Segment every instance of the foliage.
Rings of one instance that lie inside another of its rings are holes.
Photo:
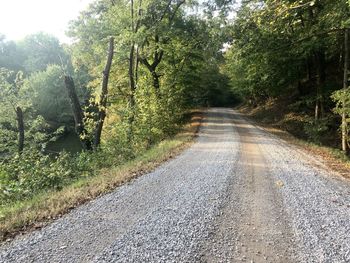
[[[1,150],[0,153],[6,152],[14,149],[16,145],[17,133],[17,121],[16,112],[17,106],[24,110],[30,107],[30,103],[28,103],[28,99],[27,95],[23,90],[23,74],[20,70],[17,74],[14,72],[5,68],[0,68],[0,133],[2,136],[0,140],[0,145],[5,150]]]
[[[5,37],[5,36],[0,34],[0,68],[5,68],[10,70],[17,71],[23,70],[23,66],[22,64],[23,58],[23,54],[14,41],[7,41]]]
[[[334,112],[340,115],[341,115],[344,113],[346,114],[347,118],[350,118],[350,88],[346,88],[348,89],[343,89],[335,91],[332,95],[331,97],[336,103],[336,105],[334,109]]]
[[[307,136],[308,140],[317,144],[321,144],[322,143],[322,139],[327,133],[329,124],[327,119],[324,119],[320,120],[311,120],[306,124],[304,126],[304,130]]]
[[[48,189],[60,189],[65,183],[73,178],[75,173],[72,168],[69,156],[63,152],[57,159],[53,160],[48,155],[43,155],[36,150],[28,150],[20,155],[16,155],[0,164],[0,171],[1,176],[0,181],[0,204],[3,205],[11,201],[15,201],[30,197],[41,191],[44,191]]]
[[[350,135],[349,127],[350,121],[350,88],[348,87],[349,88],[345,89],[338,90],[334,92],[333,93],[331,97],[336,104],[334,109],[333,110],[335,113],[341,116],[345,116],[345,123],[341,125],[341,126],[345,124],[345,135],[347,142]]]
[[[31,94],[30,98],[33,111],[37,114],[43,116],[45,120],[51,123],[58,123],[56,126],[73,122],[70,103],[64,84],[62,69],[57,65],[49,65],[44,71],[36,72],[30,75],[31,76],[25,80],[25,87]]]
[[[225,71],[230,78],[231,85],[235,93],[245,102],[255,106],[272,98],[290,98],[295,106],[303,104],[301,111],[316,119],[304,128],[311,139],[318,141],[326,128],[327,119],[333,115],[334,99],[329,96],[342,87],[344,56],[344,28],[348,28],[350,11],[346,1],[318,0],[311,1],[307,0],[297,1],[281,0],[243,1],[238,9],[235,21],[229,29],[232,37],[229,48],[225,55],[226,60]],[[334,101],[339,103],[339,99]]]
[[[186,108],[199,105],[220,104],[214,94],[222,92],[222,100],[226,100],[225,95],[229,94],[227,81],[219,69],[220,63],[215,60],[222,55],[218,51],[222,48],[223,38],[212,36],[218,32],[213,29],[220,23],[206,21],[197,16],[188,16],[181,8],[183,3],[187,8],[191,7],[191,2],[186,6],[185,1],[168,1],[150,0],[146,1],[134,2],[132,7],[130,1],[111,2],[107,1],[97,1],[75,21],[71,23],[69,34],[76,40],[72,48],[75,67],[86,67],[93,78],[88,85],[93,91],[92,105],[98,105],[101,79],[101,71],[104,65],[106,57],[106,49],[109,36],[113,36],[116,40],[115,53],[109,81],[109,98],[110,104],[107,110],[107,122],[104,128],[104,141],[115,138],[130,145],[132,151],[136,152],[174,133]],[[87,122],[91,133],[94,126],[90,121],[95,117],[90,114]],[[130,73],[130,61],[134,61],[133,72]],[[137,55],[132,57],[130,49]],[[208,59],[212,62],[210,66],[206,63]],[[136,85],[131,83],[131,75]],[[213,24],[208,28],[209,23]]]
[[[84,153],[76,155],[72,155],[62,151],[59,155],[55,156],[46,155],[35,149],[29,148],[20,155],[15,155],[0,162],[0,205],[4,205],[11,202],[27,199],[39,193],[51,190],[59,190],[66,185],[71,183],[76,179],[87,176],[92,175],[92,171],[99,169],[103,166],[109,166],[106,162],[106,154],[98,154]]]
[[[253,100],[263,99],[269,96],[281,95],[291,91],[287,87],[292,86],[297,92],[298,84],[304,84],[308,81],[313,81],[312,85],[316,86],[316,79],[312,74],[317,75],[315,57],[319,52],[324,52],[327,62],[338,56],[342,42],[342,29],[348,17],[349,11],[342,1],[281,1],[269,0],[267,1],[253,1],[242,5],[238,12],[232,31],[233,41],[231,47],[227,53],[227,71],[230,76],[236,91],[244,97]],[[300,92],[309,92],[307,89]]]
[[[67,65],[68,57],[63,48],[60,44],[58,39],[55,37],[42,32],[36,34],[30,35],[26,37],[18,43],[18,47],[24,55],[23,66],[26,72],[31,73],[46,70],[47,65]]]
[[[229,9],[229,1],[211,1],[206,4],[196,1],[177,1],[150,0],[136,1],[122,0],[116,1],[96,0],[74,21],[70,24],[69,35],[74,38],[73,44],[63,47],[55,37],[42,33],[33,34],[18,42],[6,41],[4,37],[0,37],[0,47],[1,53],[0,65],[6,68],[0,83],[2,95],[0,110],[6,117],[0,116],[1,132],[6,141],[0,142],[2,148],[6,154],[0,155],[1,187],[0,199],[2,203],[28,199],[41,192],[60,189],[80,178],[92,175],[103,167],[108,167],[135,158],[157,143],[176,134],[182,127],[185,113],[190,107],[230,105],[233,99],[228,80],[223,67],[224,59],[222,47],[229,37],[223,29]],[[102,144],[93,151],[84,151],[74,154],[69,154],[63,151],[54,156],[45,153],[46,145],[72,131],[73,116],[64,81],[65,74],[73,77],[84,115],[84,133],[87,138],[93,138],[101,109],[107,114],[103,125]],[[109,40],[112,36],[115,40],[114,54],[108,82],[107,106],[100,105],[102,80],[107,55]],[[14,109],[18,104],[23,110],[25,123],[25,150],[18,156],[14,148],[18,134]],[[222,8],[222,13],[215,15],[218,8]],[[198,6],[203,12],[193,12]]]

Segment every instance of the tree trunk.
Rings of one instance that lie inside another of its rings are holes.
[[[130,47],[129,58],[129,70],[128,68],[129,82],[130,91],[129,100],[129,106],[130,112],[128,118],[128,125],[127,138],[128,142],[132,141],[133,134],[133,130],[135,101],[135,92],[136,86],[135,77],[137,76],[137,72],[135,75],[135,65],[137,65],[137,63],[135,63],[135,43],[133,40]],[[130,13],[131,17],[131,31],[132,33],[136,33],[137,29],[137,27],[135,27],[134,14],[134,1],[132,0],[131,1]]]
[[[136,87],[135,80],[135,73],[134,69],[135,63],[135,44],[134,41],[131,45],[131,47],[129,55],[129,72],[128,70],[129,78],[129,85],[130,89],[129,102],[129,108],[130,112],[128,118],[128,126],[129,124],[127,135],[128,139],[126,139],[130,142],[131,142],[133,135],[133,129],[135,101],[135,91]]]
[[[152,77],[153,83],[153,87],[155,91],[157,96],[159,97],[160,93],[160,87],[159,76],[156,71],[156,69],[161,60],[162,56],[158,56],[156,52],[155,58],[156,58],[152,64],[149,63],[147,59],[143,58],[140,58],[140,62],[144,65],[146,66]]]
[[[140,58],[140,62],[147,68],[151,75],[153,80],[153,86],[155,90],[157,97],[160,97],[160,87],[159,76],[156,70],[158,66],[162,59],[164,53],[161,49],[158,53],[157,49],[154,53],[154,59],[151,65],[148,60],[145,58]],[[158,48],[159,37],[157,35],[155,38],[155,42]]]
[[[312,70],[311,66],[312,67],[311,59],[309,58],[308,57],[306,62],[307,70],[307,81],[310,82],[311,80]]]
[[[159,81],[159,75],[154,71],[151,72],[153,80],[153,85],[158,95],[160,86]]]
[[[163,51],[159,52],[161,53],[155,52],[154,58],[155,56],[155,59],[152,64],[149,63],[147,59],[143,58],[140,59],[141,63],[146,66],[146,67],[151,74],[153,82],[153,87],[156,93],[157,97],[160,97],[160,89],[159,76],[156,70],[158,66],[162,59],[163,53]]]
[[[112,36],[109,41],[109,48],[107,60],[103,74],[102,86],[100,99],[99,106],[99,111],[98,118],[95,130],[94,145],[94,147],[96,150],[100,143],[103,126],[106,115],[107,100],[108,92],[108,82],[112,63],[114,52],[114,39]]]
[[[317,79],[316,86],[316,93],[315,114],[315,120],[318,120],[323,117],[324,112],[323,99],[323,89],[325,78],[325,56],[323,51],[317,51],[315,54],[316,74]]]
[[[21,108],[21,107],[18,106],[16,109],[17,120],[18,132],[18,152],[20,155],[23,151],[24,147],[24,127],[23,112]]]
[[[344,32],[344,71],[343,84],[343,88],[344,92],[345,92],[348,87],[348,80],[349,60],[349,40],[348,42],[349,36],[349,29],[345,29]],[[342,116],[342,129],[341,127],[342,133],[342,150],[346,153],[348,152],[348,148],[347,141],[348,143],[347,132],[347,121],[346,119],[347,115],[345,111],[346,111],[346,101],[345,94],[344,94],[342,100],[342,105],[343,109]]]
[[[84,126],[84,122],[83,120],[84,116],[76,91],[73,78],[69,76],[65,76],[65,86],[67,90],[70,100],[74,118],[75,122],[75,128],[76,132],[80,139],[82,145],[85,150],[92,150],[91,142],[89,138],[86,137],[86,131]]]

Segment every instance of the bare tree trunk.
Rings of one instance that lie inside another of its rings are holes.
[[[102,86],[100,99],[99,106],[99,111],[98,118],[95,131],[94,144],[94,148],[96,149],[99,145],[100,143],[103,126],[106,115],[107,100],[108,92],[108,82],[112,63],[114,52],[114,39],[112,36],[109,41],[109,47],[107,60],[103,74]]]
[[[18,152],[20,155],[23,151],[24,147],[24,127],[23,112],[21,108],[22,107],[17,106],[16,111],[17,120],[18,132]]]
[[[128,117],[128,126],[129,124],[127,135],[129,143],[132,140],[133,132],[134,113],[135,107],[135,96],[134,98],[136,86],[135,79],[135,73],[134,69],[135,63],[135,43],[133,42],[130,49],[129,58],[129,73],[128,71],[129,77],[129,85],[130,89],[129,102],[130,114]]]
[[[83,120],[84,116],[76,91],[73,78],[69,76],[65,76],[65,86],[68,92],[68,95],[70,99],[72,109],[75,122],[75,128],[76,132],[79,137],[83,147],[86,150],[92,150],[92,148],[90,139],[86,137],[86,131],[84,126],[84,122]]]
[[[349,40],[348,42],[349,36],[349,29],[345,29],[344,32],[344,69],[343,88],[344,92],[345,92],[348,87],[348,80],[349,60]],[[346,101],[345,94],[344,94],[342,100],[342,105],[343,109],[342,116],[342,150],[346,153],[348,152],[348,148],[347,141],[348,143],[347,132],[347,128],[346,111],[345,113],[346,107]]]
[[[136,49],[135,65],[135,70],[134,68],[135,74],[135,86],[139,85],[138,84],[138,78],[139,80],[138,76],[139,62],[140,62],[139,59],[139,46],[137,46]]]
[[[135,43],[133,42],[130,48],[129,59],[129,70],[128,72],[129,76],[130,90],[133,94],[135,90],[136,89],[135,80],[135,71],[134,73],[135,66],[134,68],[135,62]]]
[[[135,63],[135,43],[133,40],[130,47],[129,58],[129,68],[128,72],[129,78],[129,83],[130,91],[129,100],[130,114],[128,117],[128,126],[129,124],[127,135],[127,139],[130,143],[131,142],[133,135],[134,112],[135,108],[135,97],[134,97],[136,86],[135,78],[138,74],[135,74],[135,65],[137,65],[137,63]],[[138,28],[138,24],[137,23],[135,28],[134,2],[135,1],[131,0],[130,12],[131,18],[131,32],[136,33],[136,32]]]

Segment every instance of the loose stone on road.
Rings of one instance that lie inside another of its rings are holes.
[[[191,262],[350,262],[350,185],[348,181],[341,179],[325,169],[320,161],[246,121],[239,113],[227,108],[213,108],[207,112],[195,143],[176,158],[165,163],[152,172],[136,179],[112,192],[78,208],[43,229],[21,236],[0,247],[0,262]]]

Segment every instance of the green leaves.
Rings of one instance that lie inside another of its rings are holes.
[[[350,118],[350,87],[346,89],[344,89],[338,90],[332,93],[331,97],[332,99],[336,104],[335,109],[334,107],[334,112],[340,115],[342,115],[344,112],[347,116],[347,118]]]
[[[79,171],[74,171],[72,157],[63,152],[57,158],[53,160],[50,156],[44,155],[34,149],[24,150],[21,156],[16,155],[4,162],[0,162],[0,206],[15,201],[26,199],[38,193],[49,189],[54,190],[59,190],[67,183],[79,175]]]
[[[64,51],[57,38],[53,36],[41,32],[39,33],[30,35],[26,37],[18,43],[18,47],[21,51],[23,55],[23,66],[26,72],[31,73],[46,70],[47,65],[51,65],[55,64],[58,65],[67,64],[68,59],[67,55]]]
[[[116,1],[98,0],[91,4],[89,8],[70,24],[69,33],[74,39],[74,43],[64,49],[54,37],[41,33],[30,36],[14,46],[0,38],[0,47],[5,47],[9,58],[14,47],[22,51],[18,54],[20,65],[24,70],[24,74],[4,71],[1,81],[4,87],[0,92],[6,92],[3,109],[7,112],[11,112],[11,116],[5,120],[0,119],[0,135],[8,141],[0,142],[9,146],[16,138],[16,119],[10,101],[20,104],[24,109],[26,148],[21,158],[16,157],[7,164],[0,164],[2,187],[6,184],[3,199],[27,198],[41,189],[60,189],[66,182],[79,176],[86,176],[108,163],[113,164],[118,161],[133,158],[154,144],[176,133],[182,124],[184,114],[189,107],[213,105],[230,105],[232,101],[232,93],[229,87],[229,82],[223,68],[224,61],[222,47],[231,37],[226,28],[228,22],[226,18],[232,1],[211,1],[206,7],[203,16],[189,11],[193,6],[199,5],[198,1],[166,0],[120,0]],[[103,127],[101,148],[92,153],[83,152],[74,157],[68,157],[63,153],[56,159],[49,158],[38,150],[54,137],[62,135],[58,129],[63,126],[68,127],[72,125],[72,115],[63,80],[63,74],[69,74],[73,76],[80,97],[84,115],[85,136],[91,137],[96,126],[102,74],[106,62],[108,41],[111,36],[115,39],[113,60],[109,77],[107,105],[103,107],[106,117]],[[7,148],[4,152],[6,158],[14,155],[13,149]],[[252,33],[246,41],[250,41]],[[7,66],[10,59],[6,59]],[[258,67],[251,70],[258,71]],[[219,13],[217,8],[222,8]]]
[[[33,73],[25,82],[25,87],[28,93],[30,93],[30,99],[32,103],[32,107],[36,114],[43,116],[45,120],[51,122],[55,128],[56,127],[72,122],[73,116],[72,118],[71,108],[66,90],[64,85],[63,72],[59,65],[51,65],[44,71]]]
[[[234,40],[230,50],[227,54],[227,68],[237,92],[253,97],[265,94],[272,96],[284,94],[287,86],[295,86],[299,81],[304,79],[309,67],[307,63],[312,64],[310,69],[314,72],[316,66],[311,63],[316,52],[325,52],[328,59],[338,57],[342,46],[341,30],[349,19],[349,9],[344,1],[333,1],[329,0],[321,1],[287,1],[267,0],[265,1],[257,1],[256,5],[252,4],[242,5],[238,12],[232,28],[232,36]]]

